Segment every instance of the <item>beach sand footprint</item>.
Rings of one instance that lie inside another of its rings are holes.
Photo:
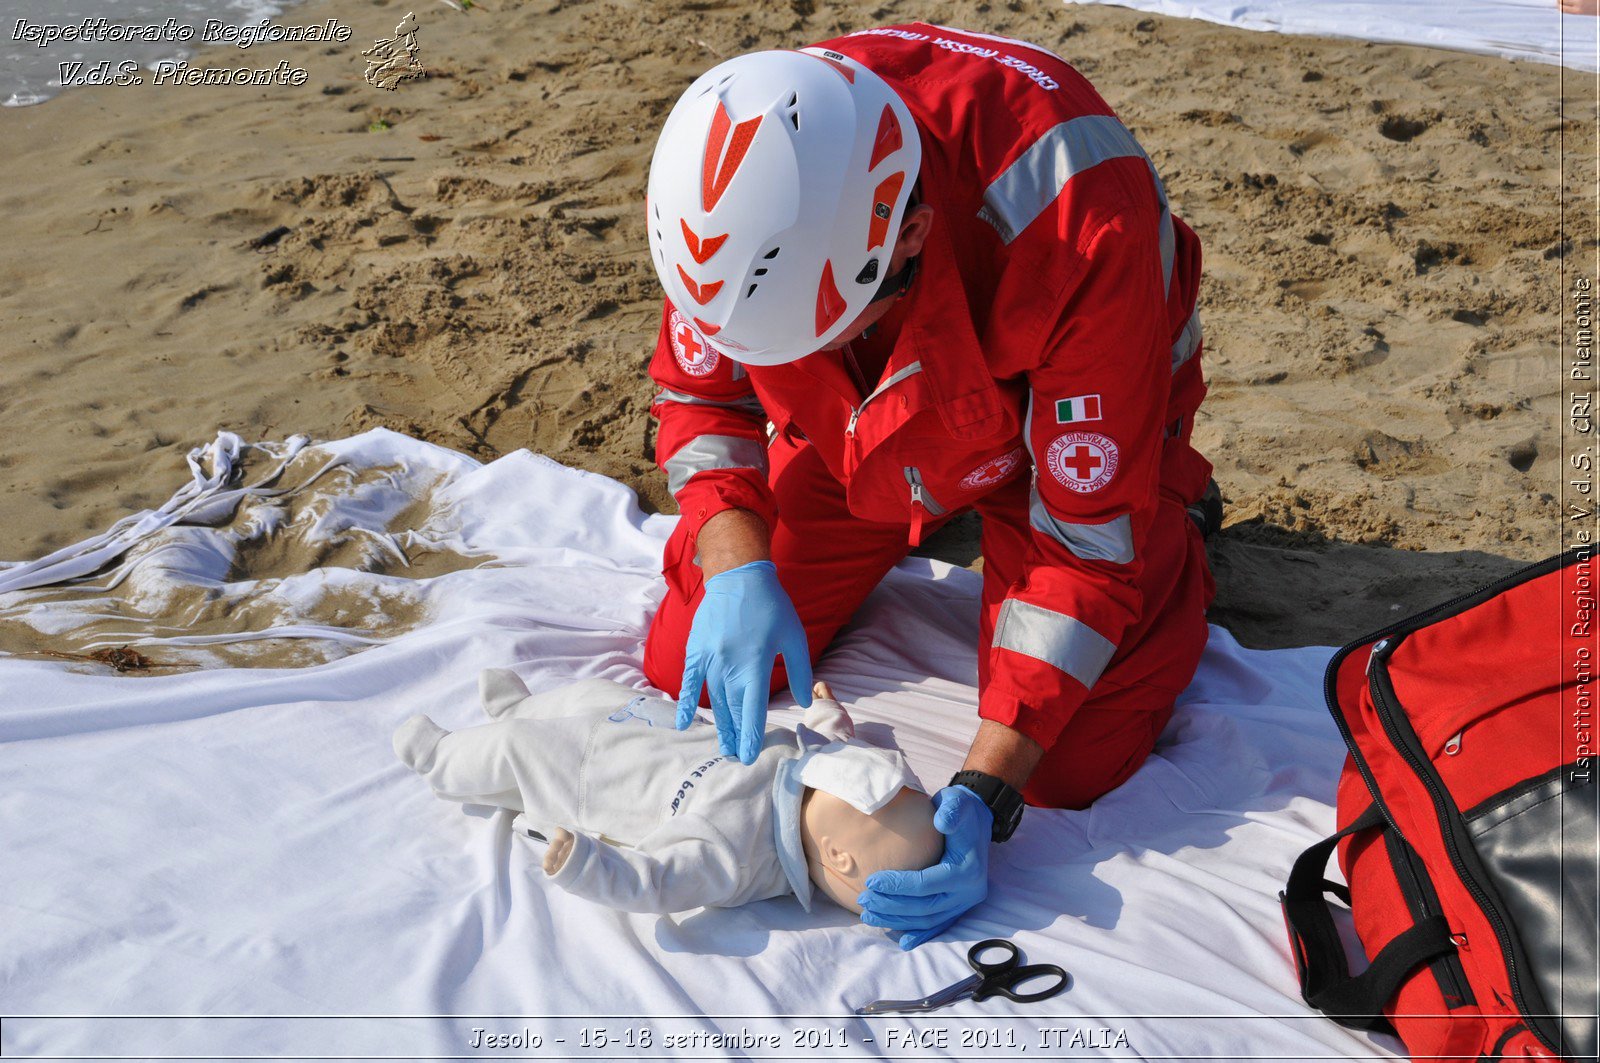
[[[494,564],[494,556],[467,552],[450,525],[449,507],[436,504],[434,494],[445,475],[434,469],[387,465],[353,466],[318,446],[290,444],[241,445],[236,465],[216,500],[139,539],[92,571],[38,586],[0,592],[0,653],[70,660],[81,671],[103,674],[156,675],[204,667],[304,667],[325,663],[403,634],[428,621],[427,583],[448,573]],[[0,588],[8,570],[0,567]]]

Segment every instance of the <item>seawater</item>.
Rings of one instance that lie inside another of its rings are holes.
[[[63,91],[60,64],[81,61],[88,67],[107,59],[114,66],[129,59],[148,71],[161,61],[189,59],[201,48],[218,46],[201,44],[202,30],[211,19],[238,27],[281,15],[295,0],[7,0],[0,4],[0,106],[18,107],[41,103]],[[78,25],[83,19],[99,17],[117,26],[162,26],[169,19],[194,31],[191,41],[119,41],[111,42],[55,41],[43,47],[32,41],[16,39],[19,20],[32,25]]]

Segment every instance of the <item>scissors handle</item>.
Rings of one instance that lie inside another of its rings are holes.
[[[1068,973],[1056,964],[1032,964],[1012,967],[1001,973],[987,976],[971,997],[976,1002],[995,995],[1000,995],[1019,1003],[1035,1002],[1055,996],[1066,988],[1070,979]],[[1056,981],[1039,990],[1022,993],[1016,992],[1014,987],[1031,979],[1053,977]]]
[[[982,981],[972,993],[972,1000],[979,1001],[995,995],[1002,995],[1016,1002],[1034,1002],[1052,997],[1065,989],[1070,978],[1064,969],[1054,964],[1020,965],[1021,952],[1013,943],[1004,939],[986,939],[972,946],[968,954],[969,965],[982,976]],[[1015,992],[1014,987],[1032,979],[1055,976],[1055,981],[1041,989],[1025,993]],[[1006,954],[998,961],[986,962],[979,958],[982,953],[996,949]]]
[[[1019,964],[1022,956],[1016,945],[1005,939],[993,938],[979,941],[970,948],[967,956],[969,964],[974,970],[988,978],[1002,974]],[[986,961],[980,958],[986,951],[997,950],[1004,954],[1003,958],[995,961]]]

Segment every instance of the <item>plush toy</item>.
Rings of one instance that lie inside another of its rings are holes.
[[[813,887],[854,913],[865,878],[880,869],[924,869],[941,858],[944,840],[933,826],[933,806],[898,753],[857,741],[850,717],[823,683],[816,684],[814,701],[797,730],[769,726],[762,751],[752,766],[716,753],[715,726],[698,718],[682,732],[675,727],[677,704],[606,680],[583,680],[535,696],[512,671],[490,668],[479,677],[483,707],[494,722],[448,733],[423,714],[409,718],[394,734],[395,753],[444,799],[515,809],[514,832],[522,838],[549,839],[543,865],[550,883],[617,910],[669,913],[701,907],[729,907],[792,892],[809,911]]]

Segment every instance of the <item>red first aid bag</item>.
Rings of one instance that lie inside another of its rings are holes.
[[[1596,1058],[1597,792],[1593,748],[1596,555],[1582,550],[1559,555],[1354,642],[1335,654],[1326,671],[1326,700],[1349,748],[1336,798],[1338,832],[1301,854],[1280,897],[1303,998],[1345,1026],[1396,1033],[1416,1058],[1494,1061],[1509,1058]],[[1330,894],[1348,905],[1369,965],[1352,977],[1327,899]],[[1327,860],[1336,849],[1347,885],[1324,879]]]

